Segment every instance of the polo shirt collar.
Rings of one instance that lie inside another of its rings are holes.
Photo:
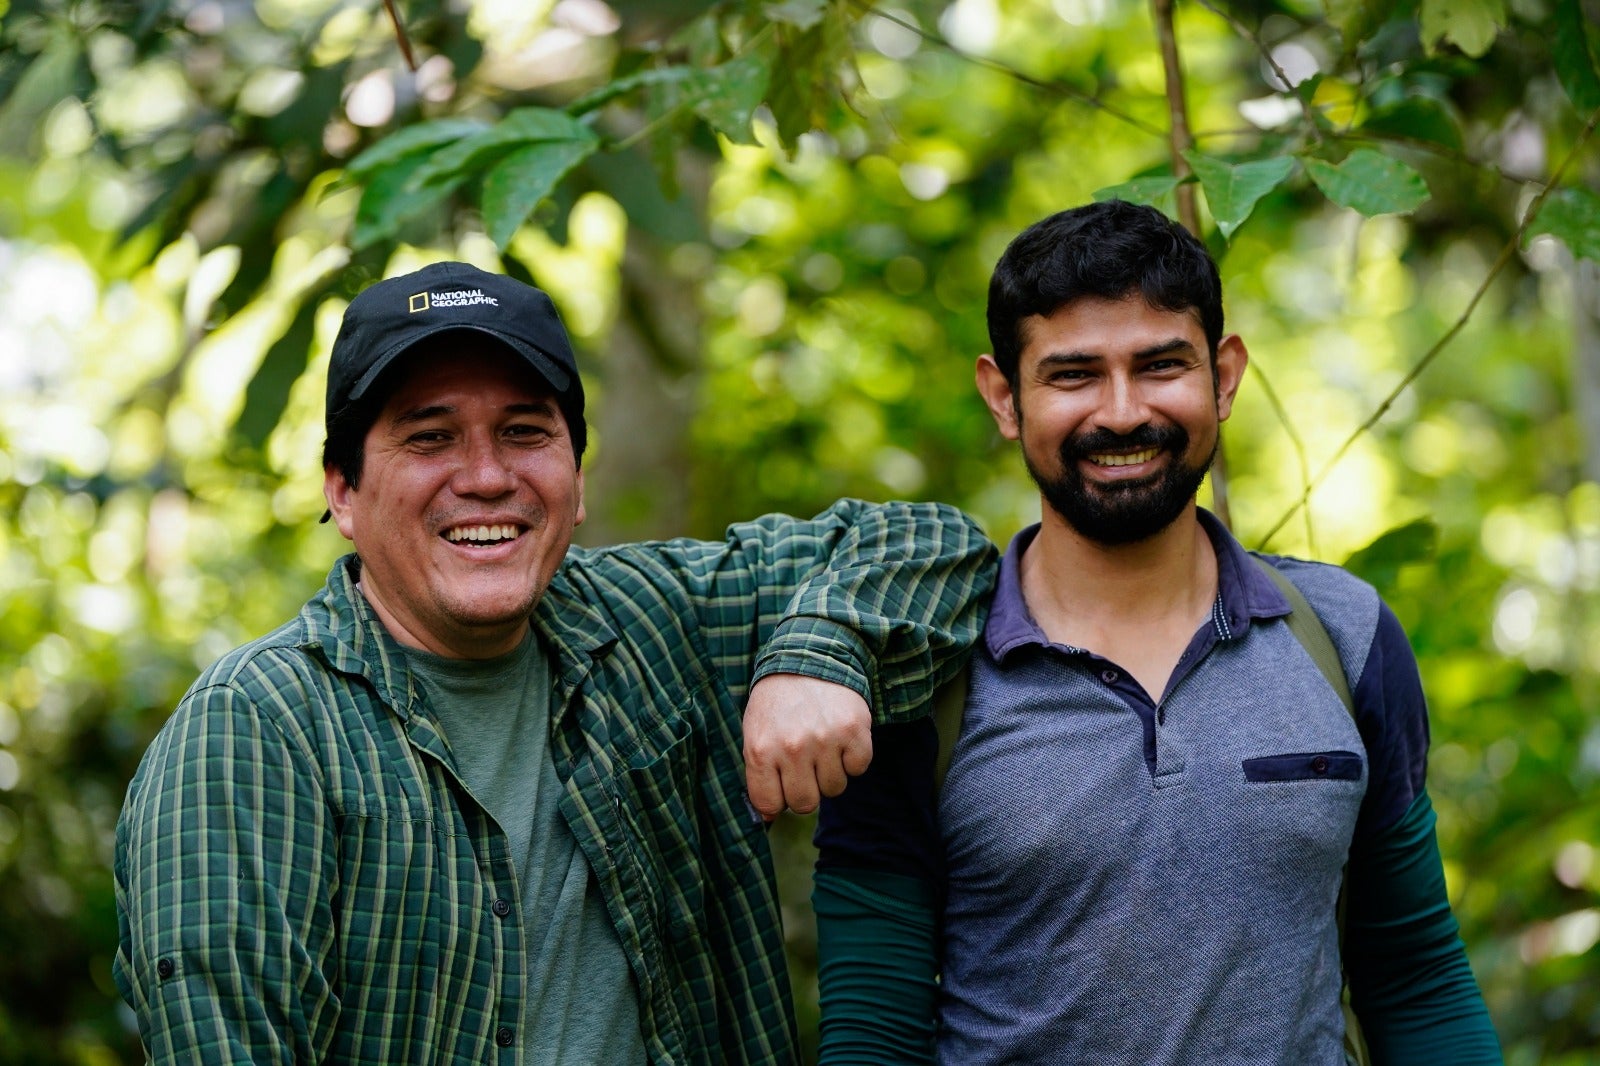
[[[1211,541],[1218,561],[1218,596],[1212,612],[1212,624],[1221,640],[1235,639],[1243,635],[1253,620],[1285,616],[1291,609],[1285,597],[1244,548],[1209,511],[1197,507],[1197,517]],[[1020,566],[1022,557],[1039,532],[1040,526],[1037,522],[1019,532],[1010,543],[1002,559],[997,584],[984,635],[985,645],[996,662],[1029,645],[1047,647],[1051,644],[1027,608],[1022,591]]]

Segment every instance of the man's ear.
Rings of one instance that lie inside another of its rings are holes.
[[[1248,352],[1240,336],[1236,334],[1229,334],[1220,340],[1215,357],[1217,398],[1217,404],[1219,420],[1226,420],[1230,415],[1234,399],[1239,388],[1248,362]]]
[[[345,538],[353,541],[353,530],[354,526],[351,497],[355,491],[350,485],[338,467],[330,465],[325,467],[324,476],[324,494],[328,509],[331,513],[335,524]]]
[[[977,388],[996,423],[1002,436],[1010,440],[1017,440],[1020,435],[1015,397],[1011,384],[990,353],[977,357],[975,375]]]
[[[577,473],[576,491],[577,497],[577,502],[574,526],[580,525],[586,520],[586,512],[584,500],[584,474],[580,468]]]

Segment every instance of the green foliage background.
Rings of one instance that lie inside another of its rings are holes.
[[[0,1064],[138,1062],[138,1043],[112,986],[111,836],[123,790],[144,747],[201,665],[293,612],[345,546],[320,515],[321,393],[328,348],[345,301],[372,279],[451,255],[548,287],[583,350],[593,421],[586,540],[702,534],[766,509],[815,512],[839,495],[946,499],[970,509],[1001,542],[1036,515],[1036,496],[971,389],[990,266],[1025,224],[1112,187],[1177,212],[1200,181],[1199,226],[1221,261],[1230,327],[1245,336],[1253,366],[1228,431],[1226,499],[1245,543],[1350,564],[1379,586],[1411,633],[1432,703],[1431,777],[1452,898],[1512,1064],[1600,1062],[1600,304],[1595,7],[1587,0],[1253,0],[1180,4],[1172,21],[1193,144],[1170,142],[1173,98],[1159,48],[1166,8],[1124,0],[658,2],[414,3],[404,17],[420,69],[409,71],[380,3],[333,0],[0,0]],[[803,1031],[815,1028],[805,821],[776,829]]]

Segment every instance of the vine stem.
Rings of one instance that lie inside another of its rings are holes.
[[[1201,6],[1228,23],[1235,32],[1253,45],[1279,80],[1285,92],[1295,96],[1313,140],[1321,141],[1322,135],[1314,108],[1296,89],[1290,78],[1270,49],[1258,34],[1234,16],[1216,6],[1209,0],[1198,0]]]
[[[418,67],[409,37],[403,20],[397,8],[395,0],[383,0],[384,6],[392,22],[399,48],[410,71],[416,72]]]
[[[1295,454],[1302,486],[1309,486],[1311,478],[1309,460],[1304,444],[1269,377],[1259,362],[1253,360],[1249,365],[1250,372],[1259,380],[1264,394],[1290,442]],[[1304,510],[1308,557],[1315,558],[1317,554],[1314,532],[1310,511]]]
[[[1308,506],[1311,494],[1344,457],[1359,438],[1371,430],[1390,409],[1398,398],[1426,369],[1462,330],[1495,280],[1515,256],[1526,232],[1571,165],[1579,156],[1600,122],[1600,107],[1590,115],[1571,148],[1546,185],[1533,200],[1520,223],[1505,244],[1483,280],[1457,319],[1413,365],[1362,424],[1350,434],[1305,487],[1300,496],[1273,525],[1261,539],[1257,547],[1262,550],[1299,510]]]

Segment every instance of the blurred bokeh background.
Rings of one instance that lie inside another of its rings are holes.
[[[1431,779],[1452,899],[1512,1064],[1600,1063],[1600,202],[1593,2],[1586,0],[1259,0],[1146,4],[1135,0],[664,0],[420,0],[399,6],[404,42],[379,0],[0,0],[0,1063],[135,1063],[140,1046],[109,975],[117,935],[109,869],[114,822],[139,754],[201,666],[294,612],[346,546],[320,516],[321,403],[327,353],[344,304],[369,281],[448,256],[513,273],[551,290],[579,346],[592,402],[585,543],[685,534],[716,537],[728,522],[772,509],[811,514],[841,495],[948,500],[969,509],[1001,543],[1036,516],[1037,496],[972,391],[988,274],[1005,243],[1029,222],[1110,188],[1183,212],[1170,132],[1179,87],[1203,190],[1196,223],[1221,261],[1230,327],[1244,334],[1253,362],[1226,438],[1225,503],[1247,545],[1350,564],[1379,586],[1411,633],[1433,708]],[[807,821],[790,817],[776,830],[802,1031],[815,1038]],[[1162,38],[1181,56],[1176,84],[1166,78]]]

